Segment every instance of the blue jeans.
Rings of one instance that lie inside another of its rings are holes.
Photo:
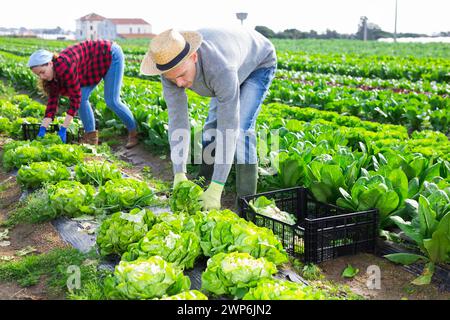
[[[136,124],[133,115],[128,107],[121,101],[120,94],[124,70],[124,56],[121,47],[114,42],[111,47],[112,61],[109,69],[104,78],[104,96],[106,105],[119,117],[126,126],[129,131],[136,129]],[[89,102],[89,98],[93,89],[98,85],[91,85],[93,86],[81,87],[81,102],[79,110],[79,115],[84,127],[85,132],[91,132],[96,130],[95,125],[95,120],[93,110]]]
[[[240,85],[240,105],[239,116],[240,120],[235,159],[236,164],[257,164],[257,157],[256,134],[255,130],[256,120],[275,74],[276,68],[277,67],[261,68],[253,71],[244,82]],[[217,128],[217,98],[211,98],[209,112],[202,132],[207,132],[208,130]],[[203,150],[215,139],[208,140],[204,134],[202,140]]]

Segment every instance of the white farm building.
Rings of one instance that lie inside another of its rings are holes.
[[[129,39],[130,38],[149,38],[153,36],[151,24],[142,19],[118,18],[106,18],[94,13],[91,13],[76,20],[76,40],[91,40],[104,39],[113,40],[119,38]]]

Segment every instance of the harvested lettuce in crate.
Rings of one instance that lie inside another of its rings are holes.
[[[296,217],[292,214],[281,210],[276,206],[275,200],[268,200],[265,196],[261,196],[254,200],[250,200],[249,205],[255,212],[264,216],[272,218],[290,225],[295,225],[297,221]]]

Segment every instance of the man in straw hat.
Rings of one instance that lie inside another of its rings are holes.
[[[271,42],[256,31],[241,28],[236,30],[218,29],[202,29],[195,32],[182,32],[172,29],[162,32],[153,39],[141,65],[141,73],[148,75],[161,75],[164,95],[168,108],[169,120],[169,136],[174,173],[174,187],[180,182],[187,179],[185,172],[190,142],[190,133],[187,97],[185,90],[189,89],[202,96],[211,97],[209,110],[202,136],[203,144],[202,163],[200,175],[212,180],[208,188],[201,197],[202,205],[205,210],[220,208],[221,195],[233,162],[236,161],[236,188],[238,197],[256,193],[257,177],[257,164],[255,122],[274,75],[276,68],[276,52]],[[211,154],[214,158],[208,157],[206,153],[212,150]]]

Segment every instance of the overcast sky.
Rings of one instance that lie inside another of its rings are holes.
[[[89,13],[93,12],[108,18],[142,18],[153,25],[153,33],[158,33],[172,27],[183,29],[195,29],[207,26],[230,26],[240,24],[234,13],[242,11],[248,12],[248,19],[243,23],[247,26],[264,25],[276,31],[282,31],[289,28],[294,28],[304,31],[315,30],[323,33],[327,28],[342,33],[355,33],[361,16],[367,16],[370,22],[378,24],[384,31],[394,31],[395,0],[232,0],[128,0],[69,0],[65,1],[35,0],[4,0],[0,7],[0,27],[52,28],[59,26],[67,30],[75,30],[75,20]],[[398,16],[397,31],[431,34],[442,31],[450,31],[450,0],[398,0]]]

